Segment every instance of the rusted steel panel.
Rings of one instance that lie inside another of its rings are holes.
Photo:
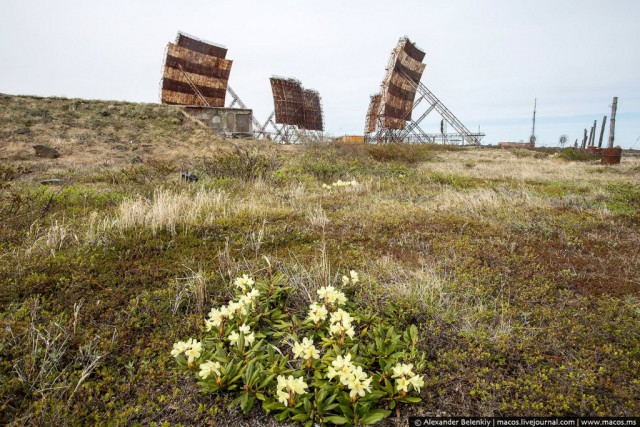
[[[203,65],[169,55],[166,59],[165,64],[168,68],[180,69],[181,66],[183,70],[191,73],[229,80],[228,79],[230,74],[230,67],[226,64],[219,64],[211,66]]]
[[[374,132],[376,129],[377,120],[379,111],[380,110],[381,94],[376,94],[371,96],[369,107],[367,112],[366,123],[366,128],[365,132],[368,133]]]
[[[180,65],[185,71],[217,78],[228,79],[231,69],[233,61],[206,55],[169,43],[167,50],[167,58],[166,65],[172,68],[179,68]]]
[[[276,77],[271,77],[270,80],[273,94],[276,123],[281,124],[304,126],[304,109],[301,82],[294,79],[288,79]]]
[[[162,89],[162,103],[168,104],[190,106],[205,106],[200,97],[194,93],[189,93],[177,92],[166,89]],[[205,97],[210,107],[224,107],[224,99],[218,98],[211,98]]]
[[[187,82],[180,80],[176,80],[165,78],[163,81],[163,88],[171,91],[184,93],[193,94],[194,92],[191,86]],[[206,98],[219,98],[224,101],[225,96],[226,88],[214,88],[199,86],[200,93]]]
[[[416,84],[420,81],[421,77],[426,65],[420,62],[416,61],[408,55],[402,49],[398,53],[397,60],[395,66],[395,71],[399,74],[407,74],[410,79]]]
[[[303,92],[304,125],[304,129],[310,130],[323,131],[323,115],[320,96],[318,92],[314,90],[306,89]]]
[[[425,56],[425,52],[422,51],[416,47],[414,43],[412,43],[407,39],[406,38],[407,42],[404,45],[403,51],[407,53],[406,54],[418,62],[422,62],[423,61]]]
[[[213,107],[224,107],[229,76],[232,65],[232,61],[225,59],[226,49],[213,45],[183,34],[179,33],[175,44],[171,43],[168,44],[163,75],[161,102],[168,104],[203,106],[207,103]]]
[[[182,33],[178,33],[175,44],[195,52],[223,59],[226,57],[227,49],[221,46],[209,42],[205,42],[194,37]]]
[[[419,82],[426,65],[421,62],[424,58],[425,54],[406,38],[402,38],[393,52],[389,66],[389,70],[383,82],[382,98],[379,113],[384,118],[383,122],[385,127],[389,129],[404,129],[406,121],[410,120],[416,93],[416,86]]]
[[[220,89],[225,91],[229,82],[225,79],[213,78],[208,76],[191,73],[178,69],[165,67],[164,75],[164,79],[173,80],[175,81],[186,82],[187,78],[200,89],[203,93],[208,89]]]

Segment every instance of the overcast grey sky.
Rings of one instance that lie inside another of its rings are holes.
[[[534,97],[538,99],[537,133],[540,144],[556,145],[560,134],[567,134],[571,142],[603,115],[609,116],[612,96],[619,96],[616,144],[640,148],[640,37],[640,0],[414,0],[392,1],[364,0],[280,0],[270,1],[212,0],[206,1],[128,0],[93,1],[89,0],[0,0],[0,93],[146,102],[159,102],[159,91],[165,46],[179,30],[226,46],[233,66],[229,83],[262,122],[273,109],[268,77],[274,74],[299,78],[305,87],[318,90],[323,98],[326,128],[331,134],[362,134],[370,94],[377,92],[391,51],[401,36],[406,35],[426,52],[423,81],[469,129],[486,131],[485,143],[525,140],[530,136]],[[423,128],[427,131],[439,131],[439,118],[434,111]]]

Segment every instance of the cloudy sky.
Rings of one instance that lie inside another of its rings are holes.
[[[557,145],[560,134],[566,134],[572,142],[604,115],[609,116],[612,96],[619,96],[615,144],[640,149],[640,1],[636,0],[299,0],[182,0],[109,0],[0,0],[0,89],[2,93],[159,103],[159,87],[166,43],[174,40],[179,30],[228,47],[228,58],[234,61],[229,84],[262,122],[273,109],[268,76],[277,75],[298,78],[305,87],[318,90],[322,96],[327,131],[335,135],[362,134],[370,94],[377,92],[391,51],[401,36],[406,35],[426,52],[426,69],[421,81],[470,129],[486,132],[485,142],[528,140],[535,97],[538,105],[536,132],[540,145]],[[439,118],[434,111],[423,127],[425,131],[439,132]]]

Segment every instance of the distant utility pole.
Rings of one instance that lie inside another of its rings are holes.
[[[588,146],[593,146],[594,144],[595,134],[595,130],[597,125],[597,121],[594,120],[594,123],[590,130],[588,142]]]
[[[533,121],[532,130],[530,140],[531,143],[535,142],[535,128],[536,112],[537,102],[537,98],[535,98],[534,101]]]
[[[610,124],[610,134],[608,144],[608,148],[613,148],[614,141],[615,135],[615,118],[617,109],[617,105],[618,97],[613,97],[612,110]]]
[[[606,114],[603,118],[602,123],[600,135],[599,140],[598,148],[600,148],[602,147],[603,139],[604,132],[606,124],[607,117]]]

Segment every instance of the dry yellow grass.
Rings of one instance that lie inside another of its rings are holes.
[[[629,180],[640,182],[640,157],[623,157],[621,164],[613,167],[602,166],[597,162],[568,162],[553,156],[538,158],[533,156],[519,157],[514,156],[509,150],[487,149],[472,149],[470,150],[438,153],[441,162],[425,163],[420,166],[420,170],[426,174],[434,171],[442,173],[452,173],[467,177],[486,179],[524,181],[548,181],[586,184],[604,183],[612,181]]]

